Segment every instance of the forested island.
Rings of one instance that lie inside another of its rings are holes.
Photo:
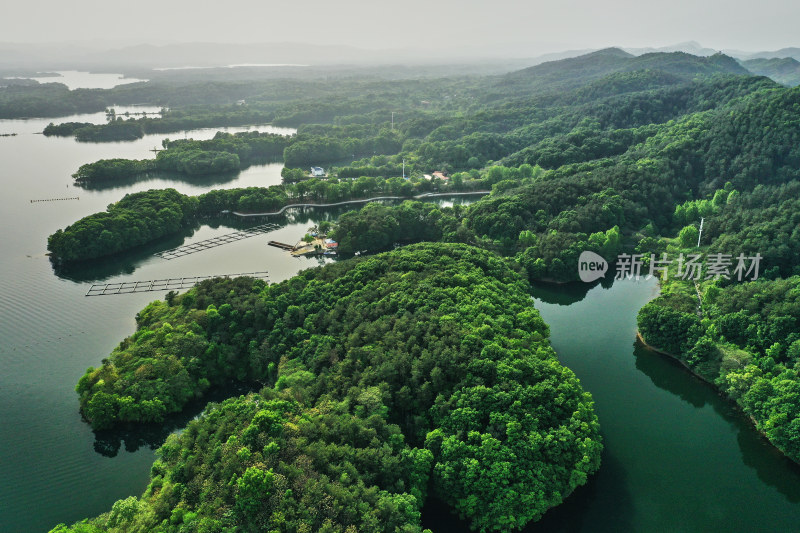
[[[266,383],[260,392],[212,406],[180,435],[168,437],[152,470],[150,485],[143,496],[118,502],[110,512],[73,528],[82,532],[127,530],[202,531],[228,528],[344,531],[348,529],[420,531],[420,510],[430,489],[479,530],[518,529],[559,503],[598,468],[602,445],[590,395],[582,390],[573,373],[559,364],[548,342],[548,329],[531,304],[525,279],[494,254],[465,245],[419,244],[377,256],[346,261],[307,271],[288,281],[271,286],[251,278],[208,280],[185,294],[152,303],[137,315],[138,331],[122,343],[99,369],[90,368],[78,384],[82,411],[96,429],[124,421],[158,421],[213,385],[236,379]]]
[[[73,176],[78,184],[90,184],[132,178],[156,171],[174,173],[190,176],[236,172],[256,163],[263,163],[281,158],[286,147],[294,141],[292,137],[254,131],[231,134],[218,131],[213,139],[201,141],[179,139],[173,140],[166,139],[162,142],[163,150],[158,151],[155,159],[137,160],[118,159],[102,160],[81,166]]]
[[[74,136],[76,140],[83,142],[109,142],[128,141],[142,138],[145,134],[168,133],[208,127],[239,126],[265,123],[272,115],[258,109],[233,105],[229,106],[218,106],[212,109],[204,108],[198,109],[194,108],[171,110],[164,108],[158,117],[127,118],[123,115],[117,115],[112,108],[105,110],[109,121],[104,124],[69,122],[57,124],[51,123],[43,131],[44,136]]]
[[[149,306],[137,315],[138,330],[98,368],[90,368],[77,385],[82,413],[96,429],[123,423],[158,422],[210,388],[234,380],[262,383],[260,392],[215,406],[162,448],[145,495],[118,502],[110,512],[70,529],[74,531],[261,529],[277,528],[346,531],[348,527],[416,531],[427,486],[478,530],[515,530],[560,502],[598,468],[600,444],[591,402],[570,372],[559,365],[547,341],[547,329],[529,303],[529,282],[576,282],[580,253],[593,250],[613,265],[621,253],[638,255],[645,276],[663,255],[722,254],[762,258],[757,280],[701,274],[695,283],[679,280],[674,266],[657,272],[663,293],[640,310],[638,328],[644,342],[676,358],[740,406],[759,430],[791,459],[800,462],[800,310],[797,302],[800,261],[800,91],[755,75],[722,53],[703,58],[681,53],[632,54],[610,49],[498,76],[384,83],[337,81],[328,89],[311,84],[294,96],[260,102],[271,123],[298,126],[296,137],[220,134],[212,141],[170,141],[153,161],[106,160],[84,165],[75,176],[82,180],[111,180],[153,170],[158,164],[186,174],[235,170],[248,163],[247,147],[258,140],[286,164],[283,186],[211,191],[192,198],[170,190],[136,193],[49,236],[48,249],[58,261],[79,261],[117,253],[180,231],[222,211],[269,212],[301,198],[323,203],[390,192],[407,197],[427,191],[492,190],[491,194],[470,206],[443,208],[411,200],[395,205],[373,203],[340,216],[330,232],[344,257],[377,253],[408,244],[392,252],[341,261],[270,287],[252,279],[216,280]],[[331,179],[306,179],[294,169],[326,161],[333,162]],[[386,110],[402,104],[403,114],[387,128]],[[448,177],[447,184],[422,177],[437,170]]]

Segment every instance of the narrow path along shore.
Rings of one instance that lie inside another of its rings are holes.
[[[492,191],[470,191],[468,192],[429,193],[409,197],[403,196],[383,196],[364,199],[351,200],[334,203],[323,204],[315,203],[309,203],[289,204],[274,212],[246,213],[231,211],[228,213],[241,217],[248,217],[269,216],[282,214],[287,209],[299,207],[330,207],[381,200],[403,200],[420,199],[436,197],[462,196],[469,195],[486,195]]]

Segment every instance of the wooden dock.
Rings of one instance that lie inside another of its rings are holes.
[[[271,246],[283,249],[289,251],[293,251],[297,248],[295,246],[284,243],[279,242],[274,240],[268,242],[268,245]]]
[[[251,237],[278,229],[281,225],[273,223],[267,223],[258,226],[227,234],[222,235],[175,248],[155,253],[155,256],[168,260],[174,259],[180,257]]]
[[[246,276],[265,280],[269,281],[268,272],[253,272],[247,273],[206,276],[199,276],[143,281],[121,282],[102,284],[93,284],[84,296],[97,296],[138,293],[171,290],[179,290],[188,289],[206,279],[240,277]]]

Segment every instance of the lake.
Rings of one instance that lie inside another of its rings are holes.
[[[146,81],[146,79],[126,78],[122,74],[112,73],[100,73],[70,70],[53,72],[52,74],[58,74],[58,76],[33,76],[28,78],[43,83],[61,83],[67,86],[71,90],[79,88],[87,88],[110,89],[120,85]]]
[[[69,269],[54,269],[46,254],[46,236],[134,191],[171,186],[188,195],[211,189],[279,184],[281,164],[253,166],[236,176],[204,178],[200,183],[165,178],[89,190],[73,186],[70,175],[82,164],[110,157],[147,158],[165,135],[149,135],[131,143],[79,143],[69,138],[47,138],[38,134],[50,121],[104,122],[104,113],[49,119],[0,121],[0,133],[18,133],[13,137],[0,137],[3,194],[0,198],[3,252],[0,256],[0,365],[0,532],[45,531],[62,521],[68,523],[107,511],[115,500],[140,493],[146,485],[154,449],[169,432],[180,428],[203,407],[197,404],[162,427],[95,435],[80,418],[75,385],[88,366],[98,366],[120,340],[135,330],[134,314],[164,292],[85,298],[92,282],[130,281],[268,270],[272,281],[286,280],[300,270],[318,264],[321,259],[297,258],[265,245],[268,240],[294,242],[317,221],[334,218],[346,208],[293,211],[280,220],[280,229],[168,262],[153,256],[152,252],[234,231],[230,226],[257,225],[260,221],[218,220],[118,258]],[[657,292],[654,284],[625,283],[602,286],[544,286],[536,289],[536,304],[551,327],[553,344],[563,362],[573,369],[594,396],[606,447],[600,473],[530,531],[670,531],[780,531],[793,529],[800,514],[800,474],[756,433],[730,405],[674,363],[635,344],[636,310]],[[170,137],[211,138],[217,128],[166,135]],[[456,526],[445,512],[434,531],[447,531]],[[76,196],[81,199],[34,203],[30,200]],[[261,126],[253,129],[286,134],[293,130]],[[227,128],[231,133],[249,128]],[[436,517],[426,512],[426,522]]]
[[[0,532],[45,531],[60,522],[71,522],[106,511],[115,500],[143,492],[154,452],[167,433],[151,429],[126,435],[104,434],[96,437],[79,416],[75,384],[88,366],[97,366],[116,344],[135,330],[134,315],[151,300],[164,297],[162,292],[86,298],[85,294],[92,283],[103,281],[130,281],[201,275],[269,271],[271,281],[282,281],[303,269],[321,264],[324,258],[297,258],[265,244],[270,240],[295,242],[317,221],[330,220],[354,206],[320,210],[311,208],[291,210],[283,217],[274,217],[282,226],[274,231],[169,262],[151,255],[155,251],[236,231],[216,221],[128,255],[78,267],[55,270],[46,254],[46,236],[86,215],[101,210],[127,193],[154,188],[173,187],[185,194],[198,194],[211,188],[279,185],[282,164],[255,165],[234,176],[201,178],[192,182],[162,178],[89,190],[74,186],[70,175],[83,163],[111,157],[148,158],[166,135],[148,135],[137,141],[125,143],[78,143],[73,138],[45,137],[39,134],[50,121],[105,122],[104,112],[51,119],[0,120],[0,133],[18,133],[12,137],[0,137],[3,195],[0,199],[4,254],[0,254],[0,337],[3,341],[0,350],[0,428]],[[167,136],[209,139],[220,129],[231,132],[254,130],[290,134],[295,130],[265,126],[198,129]],[[235,227],[255,226],[262,221],[231,219],[221,221]],[[471,202],[466,198],[435,200],[441,205]],[[152,112],[158,108],[116,107],[118,114],[127,110]],[[80,199],[31,203],[35,199],[76,197]],[[171,426],[182,427],[187,417],[176,417]]]
[[[641,345],[636,339],[636,315],[640,307],[657,295],[658,287],[655,280],[628,280],[599,284],[539,285],[534,288],[535,304],[551,329],[551,341],[560,361],[575,372],[585,389],[592,393],[605,447],[599,472],[558,507],[547,512],[541,521],[522,530],[526,533],[609,532],[718,532],[796,531],[800,508],[800,469],[765,441],[733,404],[722,399],[711,387],[693,376],[678,363]],[[425,525],[436,531],[467,532],[466,525],[452,518],[440,503],[429,506]]]

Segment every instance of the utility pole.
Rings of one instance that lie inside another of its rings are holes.
[[[403,172],[402,170],[403,179],[405,179],[405,170],[404,172],[405,166],[405,159],[402,160],[403,166]]]
[[[394,116],[395,112],[392,112],[391,115],[391,130],[393,131]]]
[[[698,238],[697,245],[698,249],[700,246],[700,242],[702,234],[704,219],[705,218],[701,218],[701,223],[700,225]]]

